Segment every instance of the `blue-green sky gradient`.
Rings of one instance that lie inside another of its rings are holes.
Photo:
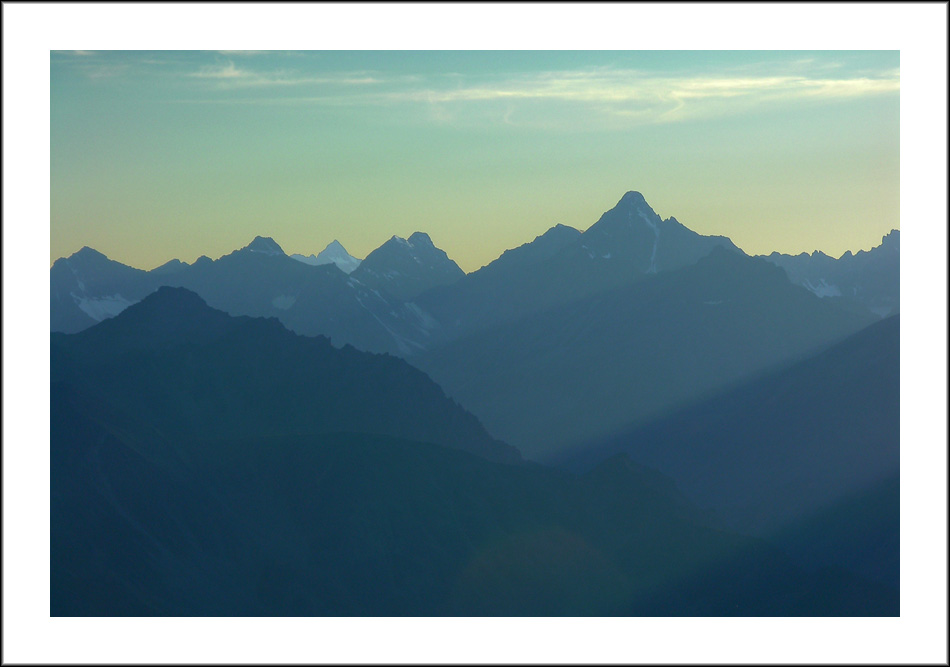
[[[54,52],[50,54],[51,110],[51,261],[89,245],[122,262],[148,270],[174,257],[190,262],[202,254],[215,258],[246,244],[256,235],[272,236],[287,252],[316,253],[335,237],[360,258],[392,236],[424,231],[468,272],[559,223],[587,229],[628,190],[640,190],[661,217],[673,216],[699,233],[727,235],[748,253],[823,251],[834,256],[875,246],[888,231],[899,227],[900,52],[404,52]]]

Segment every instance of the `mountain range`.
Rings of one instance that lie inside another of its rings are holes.
[[[893,589],[838,569],[807,570],[772,545],[713,526],[668,480],[621,455],[579,474],[523,462],[409,364],[389,356],[334,348],[325,339],[296,336],[274,319],[233,317],[211,308],[190,291],[165,287],[110,319],[79,334],[51,336],[51,615],[222,616],[321,615],[354,616],[527,615],[894,615],[899,601]]]
[[[287,255],[274,239],[261,236],[217,260],[171,261],[150,271],[131,268],[86,247],[51,266],[51,514],[53,615],[145,614],[174,615],[894,615],[899,613],[899,231],[886,235],[880,247],[835,259],[822,254],[749,256],[723,236],[703,236],[655,213],[640,193],[630,191],[585,232],[559,224],[468,275],[424,233],[393,237],[359,261],[334,240],[319,255]]]
[[[877,316],[840,307],[790,283],[783,272],[767,262],[720,247],[690,266],[603,291],[450,342],[409,359],[429,374],[451,395],[482,418],[490,432],[518,447],[529,458],[541,460],[565,449],[657,415],[678,404],[804,356],[875,321]]]
[[[318,255],[286,255],[274,239],[259,237],[243,248],[214,261],[204,256],[189,265],[174,259],[148,272],[120,264],[87,247],[51,266],[51,331],[76,332],[114,315],[162,285],[185,286],[231,314],[278,317],[286,326],[303,335],[327,335],[338,345],[349,343],[363,349],[409,357],[437,347],[443,343],[611,288],[690,265],[718,246],[739,251],[727,237],[697,235],[673,218],[661,219],[638,192],[629,192],[584,233],[559,224],[525,245],[508,251],[483,268],[467,275],[421,231],[405,239],[395,236],[360,262],[335,241]],[[835,260],[842,268],[835,273],[803,273],[793,267],[802,257],[771,255],[768,260],[783,266],[795,282],[822,296],[844,288],[865,304],[852,307],[859,312],[869,306],[881,315],[881,303],[893,301],[894,283],[899,277],[894,260],[900,232],[893,231],[880,248]],[[296,264],[322,267],[322,271],[300,270]],[[836,288],[815,288],[823,280]],[[333,266],[349,278],[334,275]],[[243,298],[245,287],[254,297]]]
[[[407,438],[465,449],[499,461],[520,461],[518,451],[490,437],[474,417],[457,406],[428,377],[398,358],[359,351],[350,345],[338,350],[326,338],[301,336],[285,329],[275,318],[232,317],[207,305],[199,296],[183,288],[162,287],[118,316],[73,336],[54,334],[51,338],[51,379],[111,397],[117,407],[154,425],[160,432],[184,438],[258,436],[304,433],[308,434],[358,430],[367,433]]]
[[[73,332],[126,307],[162,285],[185,287],[202,296],[209,305],[234,315],[275,317],[297,334],[328,336],[333,344],[400,356],[427,373],[451,396],[479,416],[490,432],[538,460],[660,414],[688,400],[799,359],[880,319],[872,308],[899,291],[896,230],[876,249],[829,262],[840,268],[824,275],[825,284],[863,285],[850,291],[875,297],[829,296],[809,288],[811,278],[783,266],[781,256],[750,258],[725,237],[697,235],[672,218],[661,219],[638,192],[629,192],[584,233],[561,224],[467,275],[423,233],[391,238],[347,274],[332,260],[319,265],[292,260],[272,238],[257,237],[246,247],[215,260],[200,258],[192,266],[174,261],[148,272],[123,266],[88,248],[54,263],[51,272],[51,324],[54,330]],[[337,243],[320,254],[351,257]]]
[[[810,254],[789,255],[773,252],[765,258],[784,269],[793,283],[802,285],[820,297],[852,299],[860,303],[882,317],[899,313],[900,299],[900,242],[898,230],[893,230],[883,237],[881,245],[869,251],[862,250],[854,254],[847,250],[840,258],[835,259],[817,250]]]
[[[739,532],[782,541],[793,552],[810,550],[810,557],[826,565],[859,568],[863,573],[898,587],[900,432],[900,316],[893,316],[866,328],[814,356],[673,411],[642,426],[629,429],[564,455],[558,464],[581,471],[620,452],[669,476],[695,504],[714,511],[724,524]],[[831,542],[820,550],[814,546],[815,536],[801,537],[819,517],[836,511],[836,534],[865,530],[858,550]],[[863,506],[854,501],[887,491],[895,511],[878,514],[876,522],[854,519],[874,503]]]

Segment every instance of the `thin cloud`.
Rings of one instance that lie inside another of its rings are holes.
[[[408,101],[425,101],[442,103],[491,100],[496,99],[553,99],[566,101],[615,102],[656,97],[675,98],[734,97],[740,95],[752,95],[767,96],[776,94],[809,96],[818,92],[830,96],[851,96],[857,94],[874,94],[899,90],[899,77],[891,73],[879,78],[860,77],[851,79],[810,78],[799,76],[721,77],[648,77],[641,74],[618,71],[607,74],[601,73],[566,72],[517,81],[465,86],[444,90],[431,89],[392,94],[392,99],[404,98]]]
[[[347,85],[363,85],[381,83],[380,79],[360,73],[318,77],[301,75],[296,72],[282,70],[267,72],[256,71],[236,66],[232,60],[227,63],[205,66],[195,72],[188,73],[189,77],[214,81],[220,88],[279,86],[298,86],[322,84]]]
[[[744,112],[764,104],[821,98],[831,100],[898,92],[900,88],[899,72],[891,69],[876,76],[856,76],[852,78],[796,75],[764,75],[666,76],[646,75],[641,71],[597,69],[546,73],[500,81],[455,85],[451,88],[434,88],[392,92],[385,97],[391,102],[421,103],[441,107],[433,116],[443,119],[471,117],[480,104],[492,115],[499,116],[492,108],[492,103],[525,104],[550,102],[562,105],[586,106],[600,114],[640,122],[668,122],[702,116]],[[504,122],[510,122],[511,112],[507,110],[499,118]]]
[[[395,107],[423,106],[421,117],[440,124],[476,124],[493,123],[531,125],[539,127],[576,127],[577,116],[586,114],[585,127],[616,123],[631,124],[664,123],[703,117],[745,113],[763,105],[809,100],[833,100],[900,92],[899,68],[847,76],[804,58],[793,64],[803,71],[794,72],[763,66],[758,73],[748,66],[711,74],[656,74],[633,69],[613,69],[605,67],[510,75],[504,78],[470,77],[458,74],[382,76],[375,72],[351,72],[313,77],[290,71],[262,72],[235,65],[232,61],[202,68],[189,76],[212,82],[218,90],[272,86],[301,86],[297,95],[207,100],[242,104],[385,105]],[[306,85],[320,86],[319,90],[307,90]]]
[[[223,79],[232,79],[243,78],[253,76],[249,71],[238,69],[233,62],[229,62],[222,65],[203,66],[199,71],[191,73],[190,76],[198,78]]]

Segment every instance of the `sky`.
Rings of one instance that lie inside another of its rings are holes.
[[[174,257],[190,263],[203,254],[215,258],[248,244],[256,235],[273,237],[287,253],[315,254],[335,238],[360,259],[391,237],[424,231],[468,272],[560,223],[586,230],[628,190],[638,190],[662,218],[673,216],[697,233],[726,235],[748,253],[822,251],[832,256],[877,246],[888,231],[900,228],[900,51],[50,51],[50,262],[88,245],[125,264],[149,270]]]

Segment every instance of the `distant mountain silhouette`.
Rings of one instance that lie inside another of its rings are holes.
[[[139,300],[155,288],[147,272],[127,266],[109,259],[104,255],[89,247],[84,247],[69,257],[56,260],[50,270],[51,331],[74,333],[116,314],[132,303]],[[167,274],[167,264],[156,270]]]
[[[573,246],[573,254],[582,257],[585,253],[589,259],[623,259],[639,273],[650,274],[681,268],[693,263],[710,252],[715,246],[739,251],[728,238],[720,236],[702,236],[686,228],[673,217],[663,220],[653,211],[640,192],[630,191],[625,194],[614,208],[604,213],[599,220],[584,233],[578,243]]]
[[[899,585],[900,337],[899,317],[895,316],[874,324],[810,358],[667,415],[656,421],[618,434],[597,445],[590,444],[561,462],[577,470],[620,452],[671,477],[694,503],[715,511],[731,528],[775,540],[807,562],[852,569],[895,586]]]
[[[452,284],[465,274],[446,253],[434,245],[427,233],[415,232],[407,239],[395,236],[368,255],[353,273],[353,278],[373,289],[381,290],[403,301],[411,300],[420,294],[435,287]]]
[[[516,450],[490,437],[474,417],[461,409],[422,373],[395,357],[332,347],[326,338],[301,337],[288,331],[275,319],[233,317],[209,307],[196,295],[184,289],[163,287],[116,317],[72,336],[52,334],[51,378],[95,394],[160,432],[184,438],[265,436],[353,431],[409,438],[466,450],[495,460],[515,462],[521,459]]]
[[[292,258],[305,263],[313,265],[334,264],[347,275],[357,268],[362,260],[356,258],[348,253],[339,241],[334,240],[323,249],[319,254],[307,256],[296,254],[291,255]]]
[[[584,233],[561,224],[467,276],[423,233],[388,240],[347,276],[335,263],[312,265],[288,257],[273,239],[258,236],[248,245],[214,261],[202,257],[191,266],[173,261],[149,272],[133,270],[88,249],[57,262],[51,270],[51,324],[66,331],[77,331],[95,322],[84,310],[105,318],[163,285],[187,287],[213,307],[234,315],[275,317],[297,334],[328,336],[335,345],[402,356],[431,375],[456,399],[479,416],[493,434],[515,444],[531,456],[542,457],[663,410],[802,355],[860,329],[876,317],[856,300],[815,298],[780,271],[758,266],[724,237],[701,237],[670,218],[662,221],[638,192],[629,192]],[[869,266],[880,264],[878,250],[854,256]]]
[[[790,283],[783,272],[769,263],[717,246],[711,254],[691,266],[669,271],[464,337],[409,360],[434,378],[451,396],[478,415],[491,433],[517,446],[528,458],[543,460],[564,449],[600,437],[630,423],[645,420],[686,401],[808,354],[817,348],[850,335],[875,320],[873,313],[856,314]]]
[[[408,355],[422,348],[437,324],[418,308],[349,278],[334,262],[316,265],[295,260],[285,255],[278,244],[268,237],[256,237],[250,244],[215,261],[203,256],[190,266],[175,259],[149,272],[125,266],[89,249],[57,261],[51,269],[51,330],[73,334],[116,314],[162,286],[185,287],[199,294],[212,306],[234,315],[277,317],[289,328],[302,335],[327,335],[338,347],[349,343],[363,350]]]
[[[51,615],[504,615],[899,615],[899,319],[878,319],[900,286],[896,231],[872,252],[816,264],[822,276],[785,258],[750,258],[724,237],[705,237],[655,213],[638,192],[629,192],[587,232],[559,225],[467,276],[424,233],[389,240],[355,267],[338,243],[316,256],[290,256],[264,235],[218,260],[170,261],[148,272],[124,266],[87,247],[51,267]],[[853,295],[834,297],[821,292],[831,284]]]
[[[900,304],[900,230],[893,230],[884,236],[880,246],[853,254],[849,250],[837,260],[816,250],[810,255],[804,253],[794,256],[773,252],[765,259],[785,269],[792,282],[803,286],[821,297],[853,300],[867,307],[882,317],[899,313]]]
[[[312,263],[289,258],[272,238],[259,236],[243,248],[215,260],[203,256],[190,266],[175,259],[149,272],[115,262],[89,248],[57,261],[51,269],[51,331],[75,333],[114,315],[162,286],[186,287],[202,296],[210,305],[233,315],[277,317],[289,328],[303,335],[327,335],[338,347],[349,343],[363,350],[408,356],[424,348],[440,325],[417,306],[391,294],[402,294],[413,285],[423,288],[428,280],[437,284],[458,267],[421,234],[413,234],[415,252],[429,263],[425,268],[409,255],[401,258],[419,269],[414,277],[404,268],[396,282],[385,287],[369,271],[383,260],[373,259],[366,271],[349,277],[339,267],[343,260]],[[445,260],[442,264],[435,262],[440,256]]]
[[[76,332],[115,314],[162,285],[187,287],[229,314],[276,317],[298,334],[329,336],[336,346],[351,344],[360,349],[413,357],[458,339],[505,325],[599,294],[689,266],[719,247],[740,252],[727,237],[696,235],[673,218],[661,219],[638,192],[630,191],[584,233],[559,224],[531,242],[509,251],[479,270],[467,275],[423,233],[416,232],[407,239],[391,238],[361,263],[334,240],[319,256],[286,255],[273,239],[258,236],[250,245],[215,260],[203,256],[190,266],[175,259],[149,272],[124,266],[88,249],[57,261],[51,269],[51,331]],[[885,239],[886,252],[858,253],[851,262],[826,258],[840,267],[833,279],[858,296],[831,299],[860,318],[868,306],[879,313],[899,306],[899,275],[895,232]],[[800,259],[773,255],[768,260],[783,265],[794,281],[825,297],[820,277],[802,278],[793,267]]]
[[[740,252],[727,237],[701,236],[684,227],[673,218],[662,220],[646,202],[640,193],[631,191],[625,194],[614,208],[604,213],[598,221],[582,234],[569,227],[557,226],[528,244],[503,254],[500,258],[449,287],[434,289],[416,299],[416,303],[442,325],[442,340],[458,338],[507,323],[666,271],[675,270],[696,262],[717,246]]]

